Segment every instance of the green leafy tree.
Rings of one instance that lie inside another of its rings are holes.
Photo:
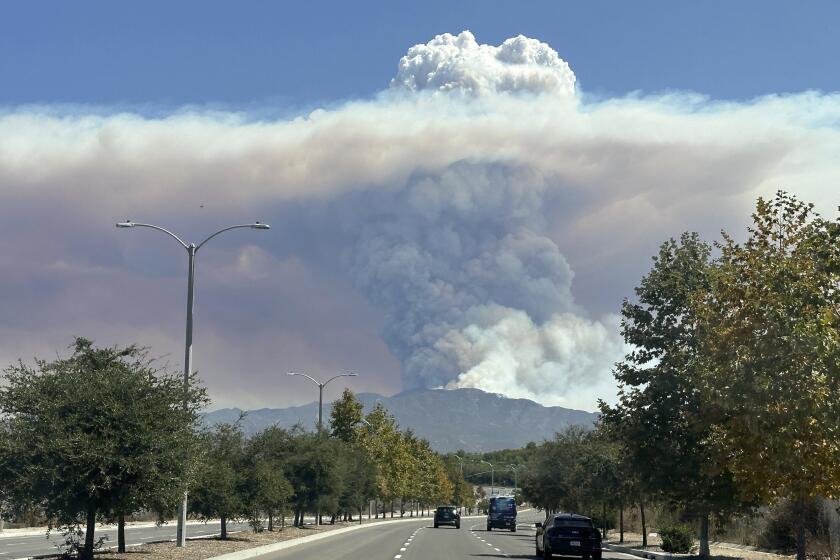
[[[249,468],[247,497],[250,522],[257,531],[261,525],[260,512],[265,513],[268,518],[268,531],[274,530],[274,521],[277,514],[281,515],[281,525],[285,525],[285,514],[294,494],[294,489],[286,476],[286,464],[289,452],[292,446],[290,434],[281,428],[271,427],[252,437],[245,448]]]
[[[274,530],[274,517],[279,512],[285,512],[293,494],[293,489],[289,481],[285,478],[282,464],[276,461],[260,459],[250,461],[246,484],[247,488],[246,501],[249,521],[256,532],[262,529],[262,514],[265,513],[268,517],[268,531]]]
[[[636,289],[637,302],[625,301],[622,308],[622,335],[632,349],[616,367],[615,376],[620,385],[619,402],[614,408],[601,403],[603,418],[611,433],[623,440],[626,453],[639,480],[642,493],[660,500],[684,506],[698,515],[701,521],[701,556],[708,557],[709,518],[711,514],[724,515],[738,508],[737,494],[725,460],[716,461],[707,443],[714,419],[696,384],[697,369],[703,367],[692,298],[709,292],[712,272],[711,249],[695,234],[682,234],[679,241],[672,239],[662,245],[651,269]]]
[[[354,512],[358,512],[360,524],[362,520],[362,513],[366,503],[376,495],[376,484],[375,469],[362,449],[355,446],[345,446],[342,454],[340,471],[343,479],[342,492],[339,501],[340,512],[349,516]]]
[[[840,281],[840,223],[826,221],[815,214],[812,207],[781,191],[773,200],[759,199],[747,240],[742,245],[726,234],[720,246],[721,253],[710,291],[695,300],[706,361],[696,372],[699,385],[717,420],[710,440],[721,456],[727,457],[742,493],[771,501],[786,497],[802,505],[815,495],[840,496]],[[804,524],[799,526],[797,558],[805,560]]]
[[[21,362],[4,370],[5,385],[0,386],[0,415],[3,425],[4,450],[0,454],[0,486],[6,488],[15,503],[36,505],[61,526],[70,527],[86,526],[85,539],[79,555],[84,559],[92,558],[95,545],[95,527],[97,519],[127,513],[141,508],[162,510],[173,507],[186,488],[190,474],[191,457],[196,449],[195,429],[198,411],[208,403],[205,394],[194,378],[186,390],[181,377],[156,370],[144,352],[136,347],[97,348],[87,339],[77,338],[71,358],[48,362],[38,359],[33,368]]]
[[[350,389],[345,388],[340,398],[334,402],[332,406],[330,422],[331,436],[339,439],[347,443],[354,441],[357,433],[358,426],[362,423],[363,415],[363,406]]]
[[[204,455],[200,473],[195,487],[190,493],[189,510],[206,520],[217,518],[221,519],[221,539],[227,539],[227,521],[242,517],[246,517],[249,513],[246,501],[246,464],[244,448],[244,437],[238,424],[219,424],[211,431],[206,433],[204,439]]]

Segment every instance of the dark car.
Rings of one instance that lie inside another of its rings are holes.
[[[517,523],[517,512],[516,503],[514,497],[505,496],[490,497],[489,504],[487,522],[487,532],[495,528],[509,529],[512,533],[516,531]]]
[[[536,555],[545,558],[552,558],[554,554],[564,556],[579,556],[586,560],[602,560],[601,534],[594,526],[591,519],[581,515],[565,513],[549,516],[544,524],[537,522],[536,545]]]
[[[441,506],[436,508],[434,516],[434,528],[437,528],[441,525],[453,525],[456,529],[460,529],[460,514],[455,506]]]

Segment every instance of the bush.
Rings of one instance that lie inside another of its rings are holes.
[[[674,525],[672,526],[663,528],[659,531],[661,539],[661,549],[666,552],[675,553],[690,553],[694,544],[694,532],[692,528],[686,525]]]

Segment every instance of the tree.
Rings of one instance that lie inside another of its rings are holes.
[[[639,480],[641,493],[697,512],[701,522],[701,556],[708,557],[709,514],[723,515],[738,508],[737,495],[725,460],[716,463],[707,443],[714,419],[708,414],[710,409],[695,385],[697,377],[696,368],[703,368],[692,297],[709,292],[712,272],[711,248],[694,233],[685,233],[678,241],[671,239],[662,245],[651,269],[636,289],[637,302],[625,301],[622,307],[622,335],[632,349],[615,368],[614,375],[620,385],[619,402],[614,408],[601,403],[603,418],[611,434],[623,441],[625,451]]]
[[[279,462],[265,459],[251,459],[249,463],[246,484],[247,488],[246,501],[249,521],[256,532],[262,529],[262,512],[267,513],[269,520],[268,528],[271,532],[274,528],[273,520],[276,512],[284,512],[293,494],[293,488],[284,475],[282,466]]]
[[[773,200],[759,199],[746,243],[738,244],[727,234],[719,247],[722,252],[709,290],[695,299],[704,357],[703,367],[695,369],[697,383],[717,420],[709,440],[717,452],[731,461],[731,470],[743,494],[771,501],[786,497],[803,506],[813,495],[840,496],[840,288],[840,224],[824,220],[814,213],[813,206],[780,191]],[[799,524],[797,558],[803,560],[805,556],[804,524]]]
[[[358,400],[350,389],[345,388],[340,398],[334,402],[332,406],[330,423],[331,435],[347,443],[354,441],[357,433],[358,426],[362,423],[363,415],[363,405]]]
[[[267,429],[251,438],[246,447],[246,455],[249,468],[247,484],[248,489],[247,496],[249,516],[253,527],[258,530],[261,525],[260,513],[264,512],[268,517],[268,531],[274,530],[274,519],[277,512],[282,516],[281,523],[285,526],[285,513],[294,493],[294,489],[286,476],[286,463],[291,445],[289,432],[275,426]]]
[[[186,389],[181,377],[156,370],[144,351],[136,347],[96,348],[88,339],[76,338],[71,358],[48,362],[37,359],[34,368],[21,362],[4,370],[5,386],[0,386],[0,413],[4,427],[5,451],[0,453],[0,486],[8,488],[14,502],[36,504],[62,527],[86,526],[85,539],[80,555],[84,559],[92,558],[95,545],[95,526],[97,519],[116,515],[122,520],[124,514],[141,508],[160,509],[173,506],[185,489],[190,475],[190,458],[196,447],[194,432],[198,412],[208,400],[194,378]]]
[[[221,539],[227,539],[227,521],[248,515],[248,505],[245,500],[247,480],[245,474],[246,464],[244,450],[244,438],[238,424],[219,424],[211,431],[204,434],[204,455],[200,474],[195,488],[191,491],[189,509],[204,519],[221,518]]]
[[[343,477],[342,492],[338,502],[341,513],[350,514],[358,512],[360,524],[362,520],[362,513],[365,504],[376,495],[376,485],[375,470],[364,451],[358,447],[344,446],[341,458],[341,466],[340,471]]]

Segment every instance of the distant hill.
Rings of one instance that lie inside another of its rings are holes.
[[[400,393],[390,397],[369,393],[361,393],[357,395],[367,412],[379,401],[394,415],[401,428],[410,428],[419,436],[427,439],[438,452],[449,452],[461,449],[468,451],[487,451],[523,447],[530,441],[539,442],[571,425],[592,426],[598,414],[559,407],[546,407],[526,399],[513,399],[475,389],[434,390],[428,389],[417,389]],[[242,423],[244,433],[251,435],[275,424],[285,428],[298,424],[313,430],[317,420],[317,402],[305,405],[278,409],[261,409],[248,411]],[[239,409],[222,409],[204,414],[205,421],[210,425],[236,421],[243,411]],[[324,403],[324,424],[328,425],[331,405]]]

